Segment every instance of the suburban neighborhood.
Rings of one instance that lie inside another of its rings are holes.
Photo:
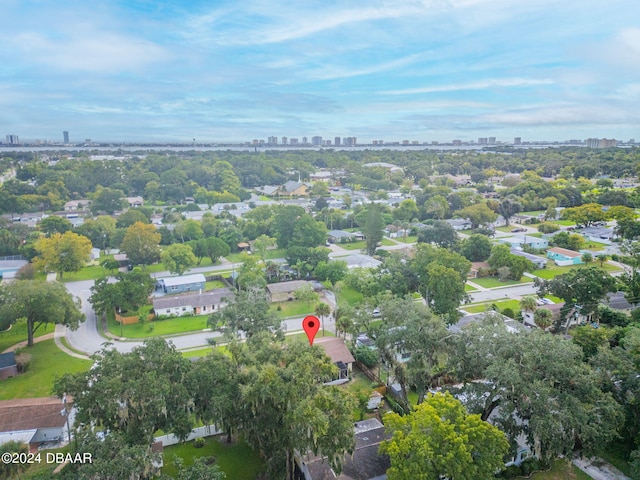
[[[91,478],[92,472],[120,464],[124,478],[334,479],[349,480],[413,478],[411,472],[424,472],[424,478],[640,478],[640,455],[637,395],[640,283],[638,148],[596,150],[579,148],[495,151],[379,151],[193,152],[145,151],[107,155],[89,152],[0,152],[0,255],[0,450],[14,454],[48,452],[92,454],[92,464],[14,465],[1,471],[3,478]],[[321,324],[312,342],[303,331],[303,320],[312,314]],[[190,470],[210,469],[205,477],[185,477]]]

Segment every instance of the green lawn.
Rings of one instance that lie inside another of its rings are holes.
[[[398,242],[409,243],[413,243],[417,242],[417,236],[407,236],[406,238],[402,237],[399,237],[394,240],[397,240]]]
[[[337,297],[339,301],[343,301],[350,305],[355,306],[361,304],[364,298],[363,294],[350,287],[343,285],[339,290]]]
[[[531,273],[541,278],[546,279],[551,279],[558,275],[564,274],[575,268],[579,268],[584,265],[558,266],[557,267],[553,261],[549,261],[547,264],[547,268],[538,270],[535,270]],[[604,263],[602,267],[605,271],[612,272],[621,271],[618,267],[608,263]],[[592,265],[600,266],[598,261],[592,263]]]
[[[570,220],[552,220],[549,222],[556,224],[560,226],[574,226],[575,224],[575,222]]]
[[[468,284],[465,284],[465,292],[473,292],[477,291],[477,289]]]
[[[223,281],[217,280],[213,280],[215,281],[209,281],[205,283],[205,290],[209,290],[226,287],[226,286]]]
[[[16,344],[27,340],[27,329],[26,320],[20,320],[15,322],[10,329],[0,332],[0,353]],[[54,333],[55,325],[47,323],[43,325],[34,333],[34,337],[38,337],[50,333]]]
[[[519,281],[512,280],[500,281],[497,277],[493,277],[475,278],[471,280],[473,284],[474,283],[483,287],[488,288],[492,288],[501,287],[520,284],[527,283],[531,283],[532,279],[528,277],[523,276]]]
[[[366,249],[366,241],[364,240],[354,242],[346,243],[340,243],[336,245],[343,248],[347,250],[362,250]],[[387,238],[383,238],[380,243],[384,246],[393,246],[397,244],[391,240]]]
[[[107,324],[110,333],[119,337],[121,335],[126,338],[147,338],[157,336],[176,334],[202,330],[207,328],[207,320],[209,315],[188,316],[171,318],[158,320],[154,319],[146,322],[127,325],[122,325],[122,330],[119,323],[115,319],[113,315],[109,315]]]
[[[2,381],[2,387],[0,391],[0,400],[20,398],[29,398],[50,396],[55,377],[68,373],[74,373],[88,370],[93,362],[86,360],[78,359],[68,355],[59,349],[53,339],[34,344],[31,348],[24,348],[26,352],[32,355],[31,363],[27,372],[21,375]]]
[[[285,336],[285,343],[295,343],[293,342],[303,341],[304,343],[308,343],[308,338],[306,333],[297,333]],[[327,331],[323,334],[321,327],[318,332],[314,338],[331,337],[336,337],[332,332]]]
[[[188,442],[164,448],[164,466],[161,472],[174,478],[178,475],[173,463],[173,457],[177,456],[183,459],[185,467],[192,465],[194,458],[214,456],[219,467],[226,474],[226,478],[236,480],[255,480],[264,468],[263,462],[257,453],[252,450],[245,442],[241,441],[227,446],[224,436],[206,437],[206,445],[199,449],[194,448],[192,442]]]
[[[567,460],[563,459],[558,459],[553,463],[552,467],[549,471],[536,473],[531,476],[531,480],[592,480],[590,476],[583,472]]]
[[[500,310],[507,308],[511,308],[514,312],[514,313],[520,310],[520,305],[518,300],[506,300],[502,301],[486,302],[482,303],[469,305],[463,305],[462,309],[470,313],[479,313],[487,311],[490,307],[490,306],[495,304]]]
[[[300,300],[293,300],[291,301],[271,303],[270,310],[275,312],[281,318],[293,316],[299,316],[313,313],[317,302],[309,304]]]

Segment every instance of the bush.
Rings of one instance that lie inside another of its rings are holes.
[[[22,349],[16,352],[15,360],[19,373],[25,373],[28,369],[32,359],[32,355],[25,352]]]
[[[553,233],[559,230],[561,228],[557,225],[549,222],[546,222],[539,224],[537,228],[539,232],[547,234]]]
[[[199,437],[195,439],[194,438],[193,445],[196,448],[201,448],[205,446],[206,442],[204,438],[200,437]]]
[[[375,366],[378,362],[378,355],[377,351],[376,351],[364,346],[360,346],[356,348],[354,354],[354,358],[358,361],[365,365],[366,367],[371,368]]]
[[[512,308],[506,307],[508,308],[504,308],[501,313],[506,316],[513,319],[515,318],[515,314]]]

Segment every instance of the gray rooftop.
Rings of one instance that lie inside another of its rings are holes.
[[[173,307],[192,306],[216,305],[221,303],[223,299],[232,297],[233,295],[231,291],[226,287],[212,290],[200,293],[189,293],[185,294],[159,297],[153,298],[153,303],[154,309],[173,308]]]
[[[182,276],[170,277],[159,278],[158,281],[162,283],[167,287],[174,286],[185,285],[197,283],[205,283],[206,281],[204,274],[193,274],[191,275],[186,275]]]

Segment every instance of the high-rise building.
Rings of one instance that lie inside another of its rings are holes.
[[[514,137],[514,145],[521,145],[522,143],[521,137]]]
[[[15,135],[10,134],[6,135],[6,143],[7,143],[11,145],[15,145],[19,144],[19,140],[18,135]]]
[[[63,131],[63,143],[65,144],[69,144],[69,132],[67,131]]]
[[[496,137],[488,137],[488,144],[491,145],[495,145],[496,143]]]
[[[269,136],[267,142],[268,144],[273,145],[277,145],[278,143],[278,138],[275,136]]]
[[[288,138],[285,136],[284,135],[281,139],[282,146],[283,145],[287,145],[288,141]]]
[[[585,140],[585,145],[590,148],[607,148],[616,147],[617,143],[616,139],[609,139],[603,138],[604,139],[593,138],[589,138]]]
[[[343,140],[343,144],[346,146],[355,146],[356,144],[356,137],[345,137],[341,140]]]
[[[307,145],[308,143],[308,138],[305,136],[303,136],[302,139],[302,144]]]
[[[478,138],[478,144],[481,145],[487,145],[488,141],[489,140],[485,137],[482,137]]]
[[[334,145],[336,146],[340,146],[341,144],[341,137],[336,136],[334,139]]]
[[[313,136],[312,139],[312,145],[317,146],[321,146],[322,144],[322,136]]]
[[[298,138],[291,138],[290,140],[290,144],[293,145],[298,145]]]

